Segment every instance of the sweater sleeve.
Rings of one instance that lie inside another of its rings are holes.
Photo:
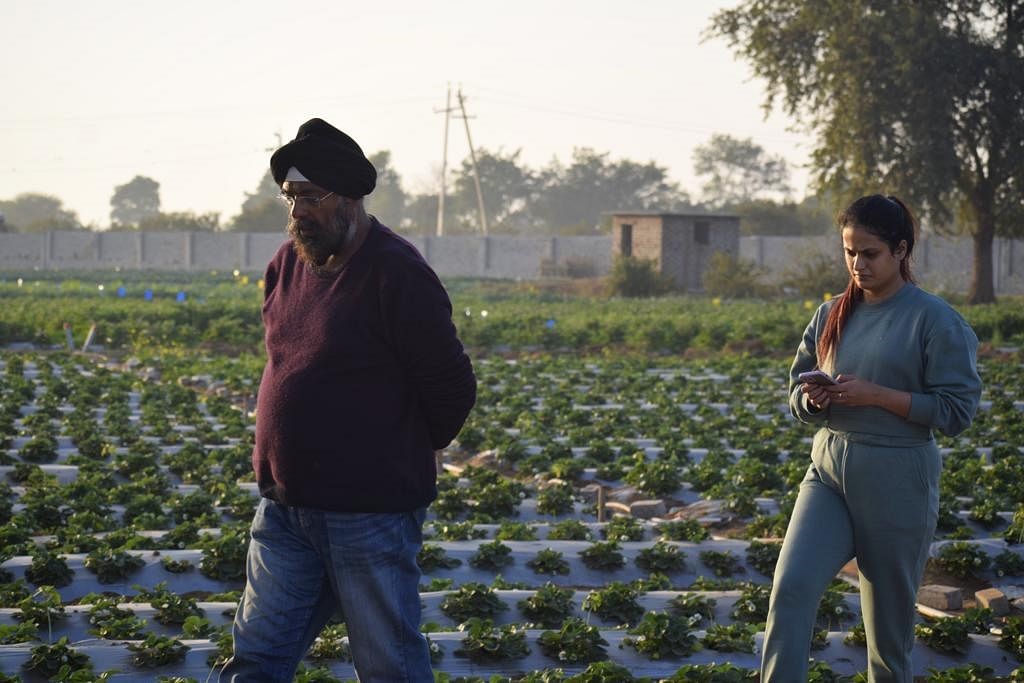
[[[977,337],[968,324],[957,316],[954,320],[935,329],[924,340],[924,384],[922,392],[911,392],[911,404],[908,421],[937,429],[947,436],[955,436],[969,427],[973,420],[980,400],[981,382],[976,367]]]
[[[801,384],[797,378],[800,373],[813,370],[818,368],[817,347],[817,337],[819,327],[823,322],[827,314],[827,309],[823,304],[816,312],[806,327],[795,357],[790,369],[789,402],[791,414],[802,422],[809,423],[820,423],[825,421],[829,413],[828,409],[817,409],[810,405],[805,394],[801,391]]]
[[[382,301],[390,336],[405,375],[414,388],[427,423],[432,447],[436,450],[446,447],[458,433],[475,402],[476,394],[476,381],[470,360],[457,336],[452,319],[452,307],[447,294],[437,277],[424,262],[403,263],[402,273],[393,273],[383,284]]]

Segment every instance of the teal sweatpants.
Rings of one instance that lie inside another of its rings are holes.
[[[860,597],[867,640],[869,681],[912,682],[911,655],[914,643],[915,600],[938,515],[938,482],[942,459],[934,442],[821,430],[815,436],[810,467],[800,488],[775,573],[763,649],[761,683],[799,683],[807,680],[810,643],[819,600],[832,579],[850,559],[857,557],[860,579]]]

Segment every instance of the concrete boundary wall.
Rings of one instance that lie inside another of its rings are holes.
[[[183,233],[57,231],[42,233],[0,233],[0,271],[145,269],[198,271],[239,269],[248,272],[260,272],[286,237],[279,233],[187,232]],[[442,277],[467,277],[531,279],[566,270],[604,275],[610,271],[612,260],[612,238],[608,236],[539,236],[535,237],[456,235],[443,237],[406,236]],[[968,238],[950,238],[926,235],[915,248],[915,271],[926,288],[949,292],[964,292],[969,286],[972,268],[972,241]],[[827,257],[841,263],[840,244],[836,236],[809,237],[741,237],[740,256],[761,266],[771,274],[781,274],[800,259]],[[1024,294],[1024,242],[998,239],[993,243],[996,292]]]

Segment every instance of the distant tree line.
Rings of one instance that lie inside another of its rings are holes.
[[[504,234],[598,234],[609,231],[611,211],[720,211],[740,214],[742,231],[749,234],[820,234],[831,227],[830,213],[816,197],[797,202],[790,199],[789,172],[783,159],[771,156],[749,139],[739,139],[726,135],[716,135],[694,152],[694,172],[705,181],[696,200],[669,178],[666,169],[655,163],[611,158],[609,154],[588,148],[576,148],[567,163],[556,158],[541,168],[532,168],[521,162],[521,151],[477,149],[477,163],[489,232]],[[276,197],[280,190],[267,170],[252,193],[247,193],[238,214],[223,222],[218,213],[164,212],[161,207],[159,182],[141,174],[114,188],[110,201],[110,229],[154,231],[282,231],[288,214]],[[368,210],[387,224],[408,234],[435,234],[439,199],[437,190],[421,193],[408,192],[391,162],[391,152],[384,150],[369,156],[378,171],[377,187],[367,200]],[[88,228],[54,196],[24,193],[0,204],[7,230],[26,232]],[[478,206],[472,164],[468,158],[450,172],[445,203],[444,228],[446,234],[470,234],[479,231]]]

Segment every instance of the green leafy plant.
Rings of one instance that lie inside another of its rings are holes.
[[[100,638],[112,640],[126,640],[135,639],[144,631],[146,623],[144,619],[137,617],[133,611],[120,608],[117,599],[103,597],[94,602],[88,613],[88,620],[90,625],[89,632]]]
[[[729,663],[719,664],[712,664],[701,665],[691,664],[681,666],[671,678],[666,679],[667,683],[742,683],[756,681],[758,677],[758,671],[745,669]]]
[[[716,600],[697,593],[688,592],[677,595],[669,601],[668,608],[674,614],[688,619],[694,627],[704,620],[714,621],[714,609],[716,605]]]
[[[864,622],[860,622],[851,628],[848,634],[844,638],[843,642],[847,645],[861,647],[866,647],[866,636]]]
[[[613,540],[605,542],[595,542],[585,549],[577,553],[584,565],[592,570],[607,571],[619,569],[625,566],[625,559],[620,550],[619,544]]]
[[[481,569],[495,571],[512,564],[513,560],[511,556],[511,548],[500,541],[495,540],[489,543],[484,543],[478,546],[477,551],[469,558],[469,564],[476,568]]]
[[[914,625],[915,636],[929,647],[942,653],[963,655],[967,653],[970,643],[968,625],[960,618],[945,618]]]
[[[546,548],[539,551],[534,558],[530,560],[525,564],[537,574],[556,575],[568,575],[570,572],[569,564],[563,557],[562,553],[549,548]]]
[[[690,542],[698,543],[709,538],[710,535],[706,528],[694,519],[685,519],[660,523],[655,527],[663,540]]]
[[[574,611],[573,598],[574,592],[570,589],[559,587],[548,581],[531,596],[519,601],[517,605],[521,613],[532,623],[537,624],[545,628],[557,628]]]
[[[582,605],[583,610],[597,614],[601,619],[627,625],[636,623],[644,613],[644,609],[638,604],[639,591],[625,583],[619,582],[612,582],[604,588],[592,591],[585,598]]]
[[[685,553],[681,552],[677,546],[659,540],[652,547],[640,549],[635,560],[636,565],[643,570],[651,572],[677,572],[685,569]]]
[[[199,567],[203,575],[216,580],[231,582],[244,581],[246,574],[245,568],[249,542],[249,533],[248,526],[242,527],[222,527],[220,537],[212,538],[204,544],[203,553]]]
[[[1019,555],[1010,550],[1004,550],[993,558],[993,567],[998,577],[1009,576],[1019,576],[1024,575],[1024,556]]]
[[[770,577],[774,576],[775,567],[777,563],[779,554],[781,551],[781,543],[752,540],[747,549],[746,555],[748,563],[758,571],[763,574]]]
[[[108,584],[123,580],[142,567],[145,563],[143,559],[122,550],[113,550],[109,548],[100,548],[89,553],[84,561],[84,566],[97,575],[98,581],[102,584]]]
[[[526,634],[522,627],[512,624],[495,627],[491,620],[474,617],[459,626],[465,634],[459,647],[454,652],[455,656],[467,658],[478,663],[491,663],[523,658],[530,652],[526,644]]]
[[[574,490],[571,484],[564,482],[556,484],[552,484],[540,490],[537,496],[537,513],[555,516],[572,512],[575,498]]]
[[[488,618],[496,615],[500,612],[508,609],[507,605],[497,596],[494,590],[480,583],[470,582],[464,584],[456,591],[447,595],[440,604],[440,610],[456,622],[463,622],[474,617]]]
[[[630,541],[639,541],[643,539],[644,531],[644,527],[635,518],[620,515],[612,518],[606,525],[603,530],[603,535],[607,540],[623,542]]]
[[[992,667],[976,664],[971,664],[961,667],[956,667],[942,670],[933,668],[928,668],[929,676],[925,679],[927,683],[982,683],[996,680]]]
[[[432,526],[433,532],[437,535],[438,539],[446,541],[462,541],[483,538],[486,536],[486,530],[477,527],[471,522],[453,522],[445,523],[435,521]]]
[[[1007,618],[1002,627],[1002,634],[998,643],[999,647],[1011,653],[1020,661],[1024,662],[1024,617],[1011,616]]]
[[[771,587],[758,584],[746,584],[734,606],[731,616],[735,620],[758,624],[765,622],[767,616]]]
[[[592,539],[592,532],[587,526],[578,520],[574,519],[568,519],[553,524],[549,529],[547,536],[547,540],[574,540],[579,541]]]
[[[713,571],[714,575],[720,577],[731,577],[742,568],[737,557],[730,551],[721,552],[709,550],[707,551],[702,551],[699,556],[702,563]]]
[[[522,522],[514,522],[506,521],[501,523],[495,535],[496,540],[507,541],[530,541],[537,540],[536,530],[531,526]]]
[[[168,590],[166,582],[161,582],[151,590],[137,586],[135,587],[139,592],[138,600],[149,603],[156,611],[154,617],[159,623],[167,625],[182,625],[189,616],[203,616],[203,612],[199,608],[195,600]]]
[[[351,654],[348,643],[345,639],[347,635],[347,630],[344,624],[327,625],[317,637],[310,648],[309,655],[312,659],[320,661],[326,659],[351,661]]]
[[[43,548],[37,548],[32,555],[32,561],[30,565],[25,571],[25,578],[31,583],[38,586],[47,585],[59,588],[69,585],[73,579],[74,571],[68,567],[67,563],[62,556],[52,554]]]
[[[0,645],[5,645],[29,642],[37,639],[37,627],[32,623],[27,622],[15,625],[9,624],[0,624]]]
[[[191,571],[196,567],[188,560],[184,559],[180,560],[176,560],[169,556],[165,556],[161,558],[161,565],[163,569],[171,573],[179,574]]]
[[[33,624],[39,629],[51,630],[54,623],[66,619],[66,613],[59,593],[52,586],[41,586],[31,596],[27,596],[18,603],[19,612],[15,613],[14,618],[21,622]]]
[[[957,577],[962,579],[974,576],[983,571],[990,565],[991,559],[983,549],[965,541],[958,541],[941,546],[935,561],[943,570]]]
[[[81,653],[69,646],[67,636],[63,636],[56,643],[40,645],[32,648],[30,657],[24,665],[25,669],[47,678],[51,678],[59,673],[63,667],[68,666],[75,669],[91,669],[91,663],[88,655]]]
[[[601,637],[599,628],[588,624],[580,618],[574,617],[565,620],[559,631],[546,631],[539,636],[538,644],[545,655],[560,662],[570,664],[587,663],[607,658],[605,647],[609,644]]]
[[[439,569],[451,569],[461,565],[462,561],[456,558],[449,557],[443,547],[435,544],[424,543],[417,556],[417,563],[420,569],[424,573],[429,573]]]
[[[134,666],[141,668],[154,668],[183,661],[189,649],[179,640],[173,638],[150,633],[141,641],[128,644],[128,648],[133,654],[130,660]]]
[[[754,635],[757,631],[756,627],[742,623],[734,623],[729,625],[713,624],[708,627],[705,635],[701,642],[706,647],[721,652],[742,652],[753,653],[755,649]]]
[[[675,658],[688,656],[699,650],[701,646],[696,636],[692,633],[687,619],[661,612],[646,612],[636,626],[628,630],[630,637],[623,638],[623,643],[652,659]]]

